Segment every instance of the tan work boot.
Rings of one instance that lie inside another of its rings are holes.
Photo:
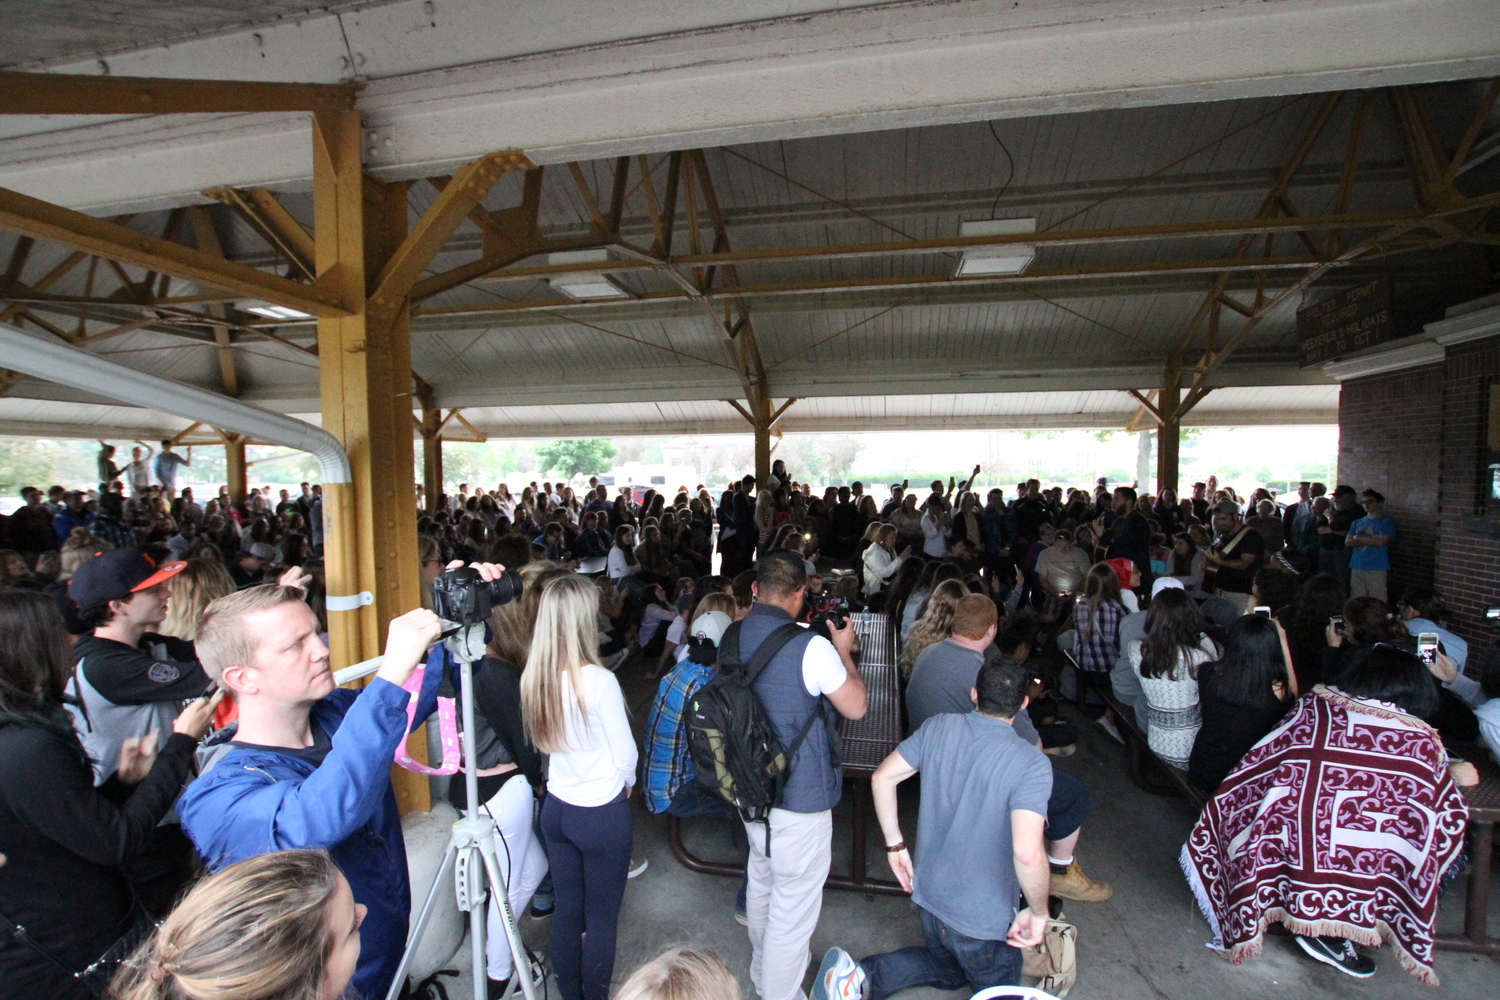
[[[1053,873],[1050,878],[1050,894],[1067,899],[1088,902],[1096,902],[1108,900],[1113,897],[1113,889],[1109,883],[1092,879],[1085,874],[1076,860],[1068,866],[1064,874]]]

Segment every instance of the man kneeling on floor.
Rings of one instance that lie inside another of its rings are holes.
[[[814,984],[813,1000],[878,1000],[915,986],[975,990],[1020,983],[1023,949],[1041,943],[1048,921],[1049,862],[1043,838],[1053,774],[1047,758],[1015,733],[1011,721],[1024,710],[1030,674],[1010,657],[996,657],[980,668],[973,693],[977,712],[933,715],[886,759],[872,778],[874,801],[894,874],[917,904],[926,945],[867,957],[857,963],[841,947],[828,950]],[[923,775],[915,869],[901,832],[897,808],[897,785],[920,771]],[[1011,903],[1022,895],[1027,907],[1018,911]]]

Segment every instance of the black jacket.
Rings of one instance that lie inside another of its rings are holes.
[[[9,921],[24,925],[33,941],[78,970],[100,957],[130,926],[134,917],[131,891],[118,866],[146,845],[149,835],[169,810],[189,773],[196,741],[174,733],[162,749],[148,777],[136,786],[121,785],[115,777],[96,789],[93,770],[64,714],[51,721],[16,717],[0,720],[0,849],[8,858],[0,873],[0,911]],[[90,994],[51,963],[9,935],[7,923],[0,926],[0,992],[8,997],[85,998]]]

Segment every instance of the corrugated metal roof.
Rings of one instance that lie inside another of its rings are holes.
[[[1251,217],[1323,99],[1318,95],[1038,116],[987,124],[947,125],[756,144],[704,153],[734,249],[777,248],[954,236],[965,219],[1035,216],[1042,231],[1156,225]],[[787,420],[963,420],[1134,413],[1121,388],[1151,388],[1215,274],[1132,274],[1019,285],[947,282],[913,288],[759,292],[745,296],[773,392],[804,397]],[[530,310],[416,315],[412,339],[412,366],[445,404],[480,408],[497,429],[620,422],[637,428],[721,421],[734,412],[719,400],[742,393],[720,330],[699,305],[685,299],[565,306],[545,280],[533,277],[472,282],[423,303],[428,308],[526,305]],[[211,388],[220,387],[220,360],[207,325],[165,320],[88,346],[125,364]],[[743,262],[736,269],[741,285],[765,286],[827,281],[855,283],[951,276],[956,255],[935,253]],[[239,331],[232,352],[244,397],[274,408],[309,408],[317,399],[317,359],[292,347]],[[1351,208],[1364,211],[1410,208],[1412,200],[1393,113],[1384,98],[1372,101]],[[1032,271],[1227,256],[1238,236],[1040,247]],[[1308,382],[1295,366],[1294,299],[1266,318],[1215,378],[1221,383]],[[1304,214],[1331,210],[1356,102],[1343,100],[1291,185],[1288,203]],[[1452,248],[1407,255],[1329,276],[1346,284],[1391,270],[1402,286],[1426,295],[1467,297],[1465,250]],[[580,236],[593,219],[565,166],[545,170],[539,224],[548,236]],[[1324,420],[1332,402],[1302,405],[1269,388],[1239,399],[1221,388],[1200,406],[1202,414],[1304,410]],[[252,228],[223,205],[213,205],[216,232],[228,256],[262,267],[276,260]],[[1426,91],[1439,137],[1455,142],[1477,97],[1473,84],[1453,84]],[[59,295],[110,294],[119,286],[112,268],[79,266],[48,290]],[[633,171],[624,210],[623,237],[642,247],[652,242],[644,186]],[[476,258],[480,229],[466,219],[428,270],[434,274]],[[93,338],[141,314],[124,298],[92,311],[83,329]],[[678,291],[661,273],[634,270],[615,279],[638,297]],[[39,242],[22,273],[33,282],[67,256]],[[493,211],[520,201],[522,176],[504,176],[484,203]],[[613,160],[579,165],[600,202],[607,201]],[[1037,407],[991,390],[1001,386],[1069,390]],[[82,400],[24,378],[10,389],[11,396]],[[168,213],[148,213],[128,220],[131,227],[159,236],[172,226]],[[409,198],[412,224],[437,195],[431,184],[415,182]],[[307,193],[280,193],[293,217],[312,223]],[[667,155],[647,156],[658,198],[665,188]],[[1261,292],[1272,295],[1301,271],[1268,271]],[[1248,303],[1258,291],[1257,277],[1234,277],[1229,288]],[[1276,238],[1276,254],[1311,253],[1291,234]],[[673,252],[692,248],[680,203]],[[286,326],[276,334],[310,347],[310,327]],[[537,406],[551,397],[564,407],[594,403],[593,416]],[[700,202],[702,246],[714,239]],[[173,281],[169,294],[192,294],[197,286]],[[1304,402],[1317,394],[1299,385],[1287,391]],[[43,312],[66,331],[77,319]],[[1225,312],[1225,336],[1238,327],[1238,316]],[[126,267],[132,282],[144,279],[144,269]],[[1477,171],[1464,183],[1492,183]]]

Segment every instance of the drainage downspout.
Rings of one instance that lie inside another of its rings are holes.
[[[333,611],[354,612],[374,601],[369,592],[356,592],[357,572],[352,534],[354,519],[350,463],[341,443],[323,428],[203,389],[142,372],[91,353],[32,336],[11,325],[0,323],[0,366],[38,378],[242,434],[256,440],[308,452],[319,461],[323,490],[324,536],[330,634],[336,662],[351,663],[359,657],[359,615],[330,616]]]

